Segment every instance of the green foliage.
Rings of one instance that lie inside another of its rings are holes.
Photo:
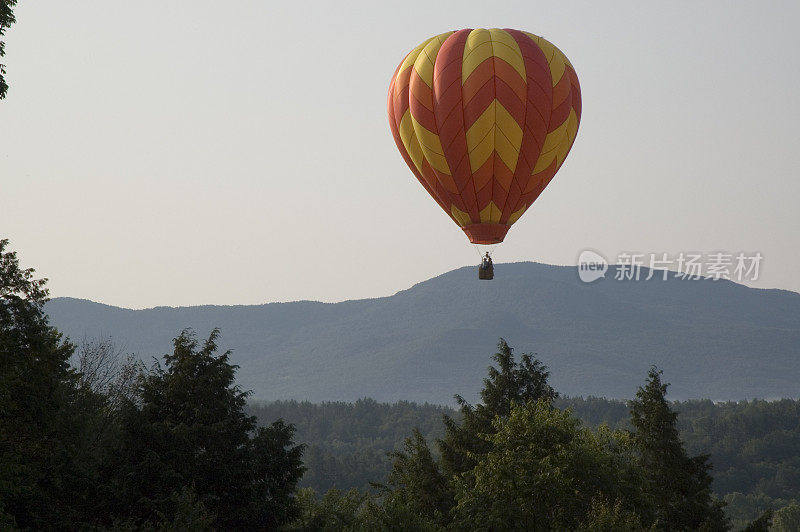
[[[456,478],[456,499],[455,520],[464,528],[515,530],[575,530],[585,522],[590,526],[609,519],[608,511],[600,512],[597,501],[614,501],[611,508],[619,507],[612,520],[635,521],[634,510],[641,511],[645,504],[639,496],[641,485],[632,464],[631,450],[625,435],[618,435],[606,430],[596,433],[586,428],[568,412],[557,410],[545,399],[513,407],[509,418],[495,418],[495,433],[486,437],[492,448],[470,472]]]
[[[310,488],[301,488],[296,495],[299,508],[299,517],[288,526],[287,530],[300,531],[314,531],[325,532],[359,530],[361,518],[360,514],[369,497],[365,494],[354,489],[344,492],[333,488],[324,493],[322,498],[318,499],[314,490]]]
[[[74,350],[74,345],[61,339],[61,335],[49,325],[42,308],[47,299],[45,280],[34,280],[32,269],[21,269],[16,254],[7,250],[7,240],[0,240],[0,523],[12,523],[22,528],[49,528],[80,521],[83,509],[73,500],[91,492],[96,481],[98,452],[94,433],[101,401],[91,392],[80,387],[78,375],[69,367],[68,361]]]
[[[789,504],[788,500],[772,499],[763,495],[749,494],[743,494],[739,492],[724,494],[723,499],[727,505],[725,508],[726,513],[735,529],[741,529],[760,516],[766,511],[772,508],[779,508]]]
[[[191,487],[204,507],[216,518],[215,524],[223,529],[272,527],[288,521],[296,515],[292,494],[303,471],[301,460],[302,446],[292,446],[293,427],[281,421],[256,429],[256,419],[243,413],[247,394],[234,385],[235,366],[229,363],[229,352],[216,355],[219,332],[215,329],[201,346],[190,331],[184,331],[174,342],[174,352],[165,357],[165,369],[157,364],[141,380],[138,403],[126,403],[120,446],[119,461],[113,468],[117,473],[116,505],[142,523],[173,518],[180,508],[176,506],[175,495]]]
[[[346,492],[331,488],[319,499],[313,489],[303,488],[298,491],[297,499],[300,509],[300,516],[284,529],[290,531],[327,532],[350,532],[359,531],[370,532],[378,530],[395,531],[413,530],[421,532],[442,530],[432,524],[399,501],[391,498],[383,499],[352,489]]]
[[[488,367],[489,376],[485,379],[480,395],[484,403],[473,406],[468,403],[459,395],[454,396],[460,406],[461,419],[459,423],[447,415],[444,420],[445,426],[445,437],[438,442],[444,471],[451,475],[462,473],[471,469],[477,464],[477,457],[490,451],[490,443],[480,435],[493,433],[495,429],[493,423],[495,416],[508,417],[512,404],[523,404],[530,401],[544,400],[551,403],[558,395],[546,382],[549,374],[545,366],[530,354],[523,354],[518,364],[514,359],[513,350],[502,337],[498,344],[498,351],[492,357],[499,367]]]
[[[437,532],[444,529],[426,517],[415,512],[400,500],[390,497],[381,499],[372,498],[368,501],[360,515],[359,530],[370,532],[377,530],[403,532],[410,530],[421,532]]]
[[[677,428],[689,454],[708,454],[713,458],[714,472],[713,491],[727,503],[725,510],[735,528],[743,528],[769,508],[781,508],[800,501],[800,425],[796,422],[800,417],[800,401],[788,399],[775,401],[760,400],[714,403],[708,400],[697,400],[671,403],[671,407],[678,413]],[[579,417],[594,425],[604,422],[619,428],[631,428],[628,410],[622,401],[594,398],[562,398],[555,402],[561,408],[571,407]]]
[[[773,512],[771,509],[766,511],[760,516],[746,527],[745,527],[743,532],[769,532],[772,527],[772,522]]]
[[[728,403],[714,403],[710,401],[670,402],[670,407],[678,412],[677,427],[689,455],[711,454],[714,465],[714,492],[726,502],[725,512],[736,529],[743,528],[769,508],[781,509],[800,499],[800,483],[793,485],[781,484],[778,490],[774,479],[789,478],[798,470],[791,461],[800,454],[799,436],[800,401],[785,399],[778,401],[744,401]],[[264,422],[283,417],[298,425],[297,440],[309,444],[303,460],[309,469],[301,482],[324,494],[333,484],[345,490],[352,488],[369,490],[369,481],[378,482],[385,480],[391,469],[391,461],[386,454],[402,448],[404,438],[418,425],[429,443],[442,436],[443,430],[439,420],[443,413],[458,420],[458,413],[447,408],[403,402],[392,405],[361,399],[356,403],[333,403],[315,404],[290,401],[253,404],[249,409]],[[591,428],[605,423],[617,429],[632,429],[629,407],[622,401],[591,397],[587,398],[556,398],[554,405],[563,410],[568,408]],[[765,493],[785,494],[786,498],[770,497]]]
[[[640,517],[630,510],[625,510],[619,500],[613,505],[601,500],[594,500],[588,514],[581,523],[576,530],[579,532],[636,532],[648,530],[642,527]]]
[[[774,513],[771,531],[776,532],[795,532],[800,530],[800,504],[793,504],[784,507]]]
[[[13,24],[16,20],[13,13],[13,10],[18,0],[0,0],[0,38],[5,34],[7,28]],[[5,80],[5,65],[0,64],[0,99],[4,99],[7,93],[8,86]],[[5,43],[0,39],[0,57],[5,56]]]
[[[739,492],[775,500],[800,500],[800,427],[797,422],[800,417],[800,401],[786,400],[778,401],[745,401],[715,405],[698,401],[676,404],[676,408],[685,411],[688,415],[682,414],[683,421],[679,426],[686,435],[687,445],[691,448],[702,449],[713,456],[716,471],[714,488],[717,493]]]
[[[630,402],[633,443],[638,453],[638,458],[646,479],[645,489],[652,499],[655,509],[655,523],[657,528],[665,530],[726,530],[729,526],[722,511],[722,503],[713,499],[711,488],[712,479],[707,455],[689,457],[680,438],[677,427],[677,413],[672,410],[665,397],[668,384],[661,383],[661,372],[653,368],[649,372],[646,384],[637,391],[636,399]]]
[[[490,438],[502,427],[499,423],[511,416],[516,404],[530,404],[534,400],[550,411],[557,394],[547,383],[547,370],[531,355],[523,355],[519,364],[514,359],[512,350],[502,338],[494,358],[498,367],[491,367],[480,396],[484,402],[474,407],[459,397],[461,419],[459,424],[451,415],[444,415],[445,435],[439,442],[442,463],[438,463],[421,431],[414,430],[411,437],[405,439],[403,450],[390,453],[393,462],[386,486],[381,486],[381,492],[360,502],[356,518],[351,518],[355,504],[344,504],[338,491],[330,501],[324,496],[321,503],[305,502],[305,519],[294,522],[298,528],[309,527],[312,522],[329,522],[324,513],[332,507],[337,509],[330,519],[342,523],[342,515],[348,516],[347,527],[363,530],[436,530],[456,526],[471,527],[486,515],[481,513],[474,515],[469,512],[477,506],[470,494],[479,492],[475,485],[469,485],[468,477],[492,456],[494,441]],[[609,447],[609,462],[618,476],[627,478],[628,467],[614,459],[623,447],[617,441]],[[592,500],[590,496],[585,506],[588,513]],[[455,509],[456,491],[459,495],[459,507]],[[610,441],[605,431],[602,437],[606,443]],[[485,497],[479,497],[475,501],[487,502]],[[636,489],[621,490],[632,494]],[[453,516],[459,519],[454,526]],[[347,511],[338,513],[343,506]],[[495,467],[489,463],[489,471]]]
[[[77,352],[78,372],[68,366],[76,348],[51,327],[42,309],[48,295],[44,283],[20,265],[4,239],[0,244],[0,528],[162,530],[260,529],[325,530],[563,529],[578,530],[727,530],[721,504],[713,499],[709,459],[705,452],[713,452],[719,473],[716,490],[724,495],[736,525],[766,531],[774,514],[774,530],[797,530],[800,516],[799,402],[787,400],[715,404],[708,401],[669,404],[659,371],[652,370],[625,417],[623,403],[598,399],[560,399],[547,382],[547,369],[530,354],[515,362],[512,350],[502,338],[480,395],[482,402],[474,406],[457,396],[461,410],[408,403],[386,405],[370,400],[319,405],[291,402],[255,405],[245,413],[247,395],[235,383],[236,366],[230,365],[229,352],[217,354],[217,329],[202,344],[187,330],[175,339],[173,352],[149,371],[134,363],[116,364],[119,353],[103,342],[87,343]],[[295,491],[303,470],[303,445],[294,445],[295,429],[282,418],[297,420],[304,439],[311,441],[308,479],[316,484],[364,486],[369,481],[387,479],[377,494],[331,489],[319,500],[311,490]],[[252,412],[271,423],[258,426]],[[440,438],[435,452],[427,442]]]
[[[383,482],[391,470],[390,452],[402,449],[403,440],[416,427],[429,442],[442,435],[441,418],[444,413],[453,414],[452,409],[436,405],[420,405],[404,401],[390,405],[370,399],[360,399],[354,403],[332,402],[317,404],[293,401],[280,401],[269,403],[256,402],[248,404],[248,412],[257,416],[261,424],[269,423],[280,418],[291,420],[296,429],[296,440],[308,443],[302,459],[308,469],[299,484],[304,487],[311,487],[318,493],[324,493],[332,488],[369,490],[372,482]]]
[[[413,431],[402,449],[390,453],[394,465],[379,495],[362,495],[343,515],[355,515],[348,523],[352,530],[403,529],[403,523],[414,522],[413,529],[515,529],[634,530],[727,530],[731,527],[723,512],[723,504],[712,497],[709,456],[692,454],[682,440],[682,434],[713,439],[714,435],[701,432],[715,425],[708,422],[729,407],[704,401],[672,404],[665,397],[667,387],[655,369],[630,405],[628,420],[624,418],[627,408],[623,402],[593,398],[560,400],[546,383],[546,369],[532,357],[526,363],[516,364],[506,343],[502,342],[481,394],[486,403],[473,406],[462,400],[459,421],[451,414],[445,415],[445,435],[440,441],[440,456],[432,452],[423,433]],[[781,427],[784,414],[789,425],[797,420],[784,403],[770,422]],[[453,455],[463,459],[460,467],[447,467],[448,444]],[[777,438],[770,439],[777,446],[780,440],[789,446],[776,455],[791,454],[792,442]],[[372,440],[380,439],[380,429],[367,432]],[[538,395],[534,400],[520,401],[520,397]],[[583,426],[577,417],[589,419],[589,426]],[[607,420],[616,430],[597,423]],[[524,386],[540,377],[538,386]],[[748,402],[731,407],[749,409]],[[337,404],[340,414],[347,407]],[[348,423],[337,416],[336,423]],[[320,436],[329,438],[322,429]]]
[[[443,524],[448,521],[448,515],[454,503],[453,494],[448,484],[448,478],[443,474],[439,465],[435,460],[425,439],[418,430],[414,429],[412,436],[404,441],[404,450],[392,453],[393,466],[388,478],[388,488],[385,498],[432,523]]]
[[[459,396],[455,396],[460,405],[460,423],[450,416],[444,415],[445,436],[438,441],[441,464],[436,463],[426,441],[418,431],[405,441],[405,451],[393,453],[393,467],[389,479],[389,491],[384,494],[386,500],[423,518],[429,526],[444,526],[450,522],[456,502],[454,496],[459,476],[473,470],[484,456],[492,450],[492,440],[486,437],[497,431],[496,419],[509,417],[514,404],[540,400],[549,405],[557,395],[547,383],[548,373],[542,364],[531,355],[525,353],[518,364],[514,359],[513,350],[504,340],[500,339],[497,352],[492,356],[498,367],[489,367],[489,374],[480,393],[483,403],[473,406]]]
[[[273,529],[295,518],[294,492],[302,472],[302,446],[293,444],[294,428],[281,420],[258,428],[255,418],[244,413],[247,394],[234,385],[236,367],[229,363],[229,352],[216,354],[219,332],[215,330],[201,346],[187,330],[175,339],[173,352],[166,356],[163,369],[157,362],[149,372],[136,363],[118,361],[120,353],[106,342],[90,342],[83,345],[76,358],[80,372],[68,365],[76,349],[50,325],[42,307],[48,298],[44,280],[35,280],[33,270],[20,268],[16,254],[7,250],[7,240],[0,240],[0,529],[105,529],[138,530]]]
[[[554,402],[554,406],[560,409],[571,409],[583,422],[592,427],[597,427],[603,424],[616,429],[630,429],[630,410],[626,401],[594,397],[568,397],[560,396]]]
[[[174,514],[171,520],[165,519],[167,521],[158,528],[163,531],[176,532],[190,530],[198,532],[205,532],[213,530],[214,517],[199,499],[195,490],[190,487],[184,487],[180,493],[173,493],[171,498],[174,508]]]

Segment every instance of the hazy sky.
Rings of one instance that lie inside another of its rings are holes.
[[[330,301],[387,295],[454,268],[478,262],[474,248],[414,179],[395,148],[384,111],[389,78],[404,55],[428,36],[463,27],[513,27],[540,34],[560,47],[576,68],[583,91],[583,116],[577,140],[563,169],[494,253],[497,262],[529,260],[574,265],[581,249],[592,248],[613,259],[619,252],[760,251],[764,258],[759,286],[800,290],[800,158],[800,70],[799,3],[793,2],[592,2],[412,1],[394,2],[144,1],[22,0],[16,10],[18,21],[7,34],[8,99],[0,102],[0,235],[9,238],[25,264],[49,278],[52,295],[78,297],[133,308],[161,305],[230,304],[311,299]]]

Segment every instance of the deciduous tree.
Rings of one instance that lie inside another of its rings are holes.
[[[544,399],[520,405],[515,403],[508,418],[495,417],[494,433],[483,437],[489,441],[491,450],[480,458],[474,468],[455,479],[457,505],[454,511],[456,526],[470,529],[543,531],[556,530],[577,530],[584,524],[613,521],[638,524],[643,502],[639,493],[637,475],[633,470],[624,435],[617,436],[606,429],[597,433],[586,428],[568,412],[555,409]]]

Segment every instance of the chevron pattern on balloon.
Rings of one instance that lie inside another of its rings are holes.
[[[562,165],[576,137],[581,115],[580,87],[573,67],[561,51],[542,37],[512,29],[467,29],[440,34],[423,42],[403,59],[390,84],[388,109],[390,125],[397,144],[406,162],[428,192],[475,243],[494,243],[502,241],[509,228],[535,201]]]

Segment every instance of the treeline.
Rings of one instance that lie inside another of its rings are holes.
[[[727,530],[732,526],[723,511],[724,503],[712,497],[709,456],[688,454],[679,436],[675,413],[665,398],[667,385],[661,382],[661,373],[654,368],[630,405],[631,430],[613,430],[604,425],[595,430],[582,423],[571,411],[555,407],[558,394],[548,383],[548,371],[529,353],[516,360],[510,347],[501,339],[480,395],[482,402],[473,406],[458,396],[458,416],[443,415],[443,434],[432,446],[418,429],[405,439],[401,450],[391,452],[391,468],[385,482],[375,484],[377,493],[371,495],[355,489],[346,492],[332,488],[319,497],[310,489],[300,492],[301,517],[291,525],[298,530]],[[773,515],[767,511],[753,526],[760,530],[768,527]],[[388,411],[374,403],[373,410]]]
[[[363,473],[364,478],[380,472],[370,490],[329,488],[324,493],[297,486],[304,472],[304,444],[298,442],[293,424],[272,418],[275,405],[256,405],[246,412],[247,393],[238,388],[228,352],[218,352],[216,330],[203,342],[186,330],[175,338],[172,351],[148,369],[133,359],[122,359],[109,343],[97,342],[76,347],[50,326],[42,309],[47,297],[45,283],[19,267],[17,258],[0,240],[0,529],[137,530],[627,530],[729,530],[732,524],[723,511],[725,503],[713,495],[710,456],[691,452],[678,434],[678,415],[665,397],[667,385],[654,367],[628,406],[628,427],[613,428],[582,422],[571,409],[562,409],[545,367],[531,355],[516,356],[502,339],[475,406],[457,396],[458,412],[435,406],[382,405],[370,400],[316,406],[305,403],[282,402],[286,417],[294,416],[305,437],[323,439],[328,449],[344,449],[329,467],[334,477],[308,477],[321,485],[350,482],[363,487],[363,478],[334,475],[339,468],[355,468],[361,455],[350,450],[373,447],[364,456],[372,457],[406,434],[401,447],[389,453],[389,463]],[[769,509],[748,525],[748,530],[796,530],[800,520],[800,505],[789,505],[774,513]],[[252,411],[268,418],[260,427]]]
[[[369,492],[372,483],[384,481],[391,469],[390,451],[399,449],[404,439],[416,429],[430,442],[444,434],[442,419],[443,414],[453,415],[454,411],[447,407],[403,401],[392,404],[380,403],[372,399],[361,399],[354,403],[338,402],[313,403],[292,401],[256,402],[249,404],[248,411],[264,423],[280,419],[290,420],[296,430],[296,440],[306,444],[303,459],[306,471],[299,485],[312,488],[318,493],[323,493],[332,488],[347,490],[354,488]]]
[[[692,400],[672,403],[673,408],[679,413],[677,426],[688,450],[692,453],[705,453],[710,455],[713,463],[714,491],[727,502],[726,512],[737,525],[752,519],[770,508],[774,509],[800,503],[800,400],[783,399],[774,401],[757,400],[715,403],[709,400]],[[630,428],[628,409],[624,402],[591,397],[561,399],[556,402],[560,408],[571,408],[576,415],[594,427],[604,422],[619,429]]]
[[[246,394],[234,384],[235,368],[229,362],[229,353],[217,353],[217,330],[200,343],[186,330],[175,339],[172,353],[149,369],[131,360],[120,360],[107,342],[90,343],[79,350],[50,326],[42,309],[47,297],[44,280],[34,280],[33,271],[20,269],[16,254],[6,251],[7,242],[0,239],[0,530],[266,530],[281,527],[299,516],[294,494],[302,472],[302,446],[292,443],[293,428],[282,421],[258,428],[254,417],[245,414]],[[69,360],[77,358],[78,368],[71,367]]]
[[[777,509],[800,503],[800,400],[783,399],[776,401],[759,400],[717,403],[707,400],[670,402],[672,409],[678,412],[677,428],[689,454],[708,454],[713,467],[713,492],[726,503],[725,512],[736,526],[742,526],[771,509]],[[354,403],[332,402],[317,404],[295,401],[257,402],[249,405],[248,410],[261,421],[268,422],[281,418],[289,420],[297,427],[296,439],[307,445],[303,460],[307,470],[300,482],[301,487],[313,488],[316,493],[324,493],[331,489],[369,491],[374,483],[386,478],[392,467],[391,452],[401,450],[405,437],[417,427],[428,442],[434,442],[445,434],[442,415],[458,419],[458,411],[448,407],[401,402],[393,404],[379,403],[370,399],[362,399]],[[621,430],[631,430],[630,409],[625,401],[593,397],[583,398],[557,397],[553,404],[561,410],[569,409],[588,426],[597,428],[602,424]]]

